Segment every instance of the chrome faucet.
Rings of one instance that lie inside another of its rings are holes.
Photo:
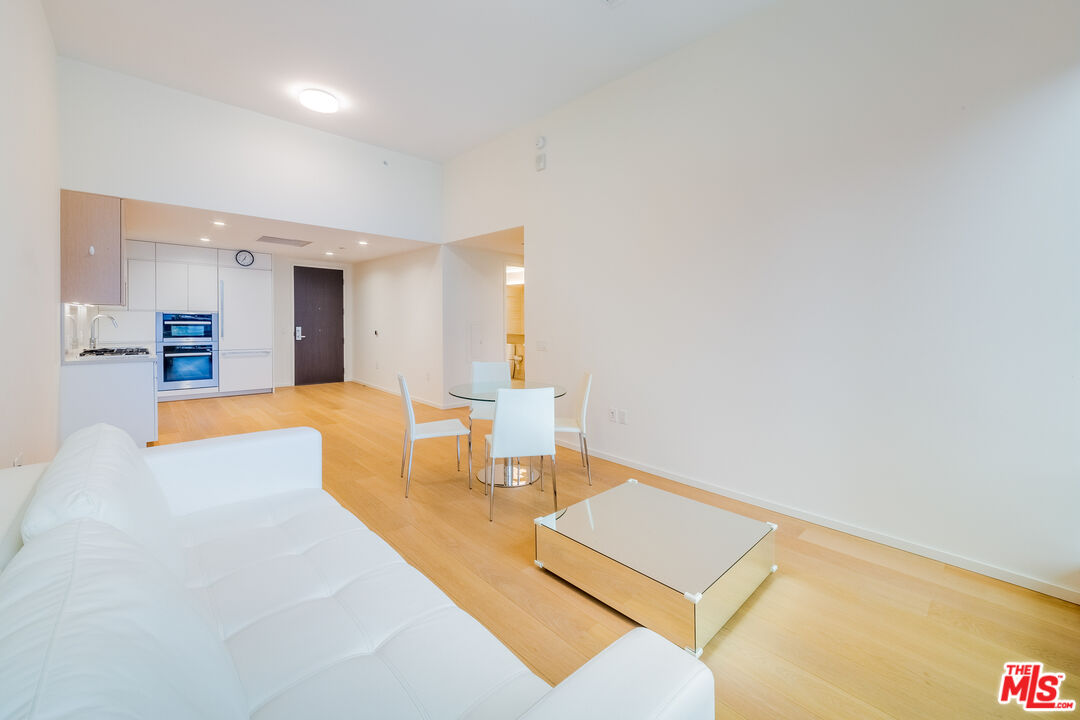
[[[97,314],[90,322],[90,330],[89,349],[96,349],[97,341],[97,327],[96,323],[100,318],[105,318],[111,321],[114,328],[118,328],[118,322],[113,316],[102,314]]]

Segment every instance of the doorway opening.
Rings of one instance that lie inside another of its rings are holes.
[[[505,271],[505,309],[506,359],[510,363],[512,380],[525,380],[525,346],[524,303],[525,275],[523,266],[507,265]]]
[[[293,267],[294,323],[294,384],[299,385],[340,382],[344,382],[344,270],[302,266]]]

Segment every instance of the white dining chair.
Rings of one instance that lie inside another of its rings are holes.
[[[510,363],[506,361],[496,362],[485,362],[473,361],[471,368],[471,381],[474,385],[478,383],[494,383],[505,382],[508,386],[511,381]],[[470,406],[469,420],[468,451],[471,459],[472,451],[472,428],[474,420],[481,420],[492,421],[494,417],[494,403],[485,401],[471,401]]]
[[[557,511],[557,496],[554,427],[554,387],[530,389],[498,389],[492,433],[486,436],[485,478],[489,496],[489,521],[493,520],[495,479],[494,460],[501,459],[510,467],[513,458],[550,456],[552,463],[552,485],[555,507]]]
[[[555,417],[555,433],[577,433],[579,438],[579,447],[582,459],[582,464],[586,468],[589,485],[592,485],[591,472],[591,465],[588,453],[586,417],[592,379],[592,373],[586,373],[583,385],[583,389],[576,418],[566,417]]]
[[[397,376],[401,393],[405,426],[403,445],[401,476],[405,476],[406,462],[406,449],[408,449],[408,472],[405,485],[405,497],[408,497],[410,483],[414,444],[418,440],[446,437],[454,437],[457,453],[457,470],[460,471],[460,436],[468,436],[470,432],[458,418],[422,423],[416,423],[407,383],[403,375],[398,372]],[[472,487],[472,456],[468,457],[469,487]]]

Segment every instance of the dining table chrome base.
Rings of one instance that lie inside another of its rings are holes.
[[[533,484],[540,479],[540,471],[537,463],[530,464],[527,460],[519,463],[515,461],[508,473],[507,464],[502,460],[496,460],[494,464],[494,487],[521,487]],[[483,485],[487,485],[488,479],[486,474],[487,470],[483,468],[476,475],[476,479]]]

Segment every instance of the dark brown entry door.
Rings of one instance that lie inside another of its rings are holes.
[[[294,271],[294,379],[295,385],[335,382],[342,382],[344,378],[344,335],[343,270],[295,266]]]

